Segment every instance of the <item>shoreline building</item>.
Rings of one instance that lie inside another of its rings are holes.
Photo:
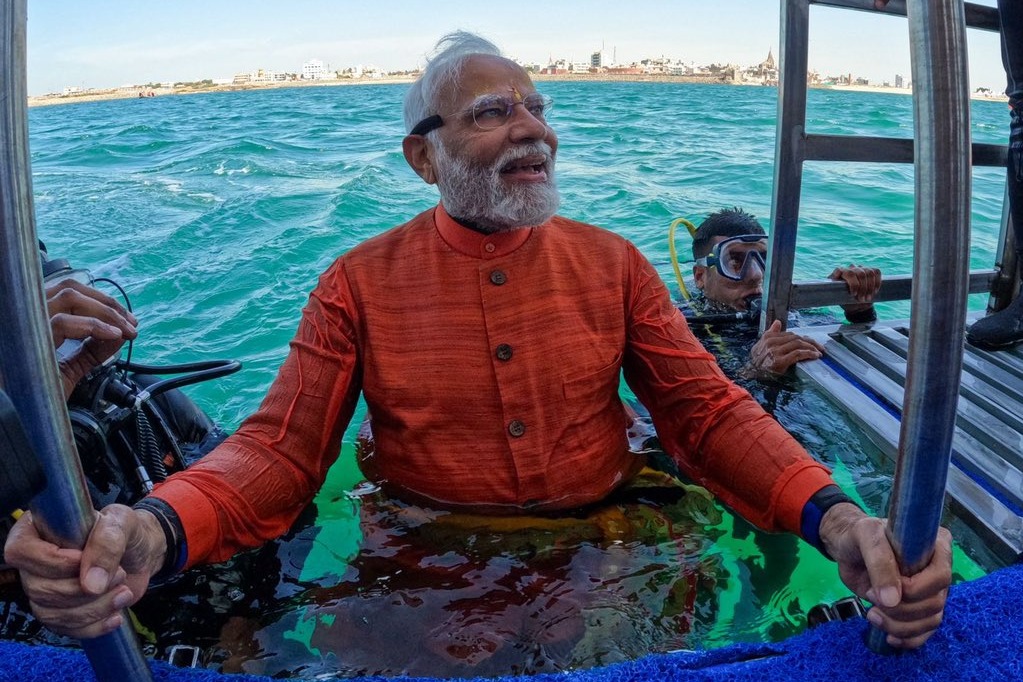
[[[773,49],[769,49],[767,57],[760,63],[740,71],[737,68],[737,73],[741,75],[741,81],[748,82],[758,83],[764,85],[778,85],[779,81],[779,73],[776,61],[773,55]]]
[[[313,59],[303,63],[302,68],[301,76],[303,80],[317,80],[321,78],[324,68],[323,62],[317,59]]]

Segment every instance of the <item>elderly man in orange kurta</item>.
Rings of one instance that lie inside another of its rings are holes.
[[[78,637],[94,637],[120,625],[120,609],[139,599],[152,576],[219,559],[283,534],[323,483],[361,392],[373,416],[375,454],[362,463],[364,473],[399,497],[444,508],[508,514],[569,509],[599,501],[634,476],[644,462],[629,451],[626,438],[628,419],[618,392],[621,375],[650,412],[662,445],[682,471],[762,528],[795,532],[837,560],[841,576],[854,592],[874,603],[868,615],[896,647],[919,647],[939,625],[950,575],[950,538],[943,532],[930,566],[912,578],[901,577],[881,520],[869,517],[838,490],[827,471],[735,384],[729,382],[689,330],[650,263],[628,241],[608,231],[555,215],[559,200],[553,174],[558,140],[546,117],[552,100],[537,91],[526,72],[477,35],[451,34],[406,97],[404,155],[414,172],[440,190],[441,204],[343,254],[321,277],[307,304],[289,355],[261,407],[223,444],[191,469],[170,478],[134,508],[112,506],[102,511],[85,550],[59,550],[40,539],[27,516],[12,531],[6,557],[19,568],[37,615],[55,630]]]

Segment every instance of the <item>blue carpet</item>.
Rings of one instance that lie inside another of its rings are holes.
[[[867,622],[862,619],[840,623],[829,623],[778,644],[738,645],[703,652],[654,655],[636,661],[572,673],[545,674],[527,678],[498,678],[502,680],[522,679],[531,682],[630,682],[634,681],[737,682],[762,682],[769,680],[862,682],[884,680],[903,682],[928,681],[972,681],[997,682],[1023,679],[1023,566],[1014,566],[952,588],[943,626],[920,651],[891,656],[872,655],[862,644]],[[0,642],[0,682],[46,682],[95,679],[81,651]],[[205,670],[185,670],[154,662],[152,671],[156,682],[267,682],[270,678],[248,675],[223,675]],[[360,678],[365,682],[384,678]]]

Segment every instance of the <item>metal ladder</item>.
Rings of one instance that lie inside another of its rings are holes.
[[[775,319],[787,319],[788,310],[856,302],[841,283],[828,280],[793,282],[793,267],[804,162],[831,161],[887,163],[914,163],[914,139],[813,134],[806,131],[809,5],[861,10],[873,13],[906,16],[905,0],[891,0],[885,10],[873,10],[873,0],[782,0],[782,46],[779,59],[780,80],[777,146],[772,214],[771,264],[765,282],[767,301],[765,308],[766,327]],[[1004,247],[1012,231],[1007,229],[1007,213],[1003,212],[1001,246],[997,255],[1001,267],[970,272],[970,294],[993,291],[1000,295],[1004,305],[1011,297],[1011,284],[1017,279],[1014,249]],[[965,2],[964,7],[967,27],[998,32],[1000,27],[996,8]],[[911,298],[911,276],[886,276],[876,301],[907,300]],[[1002,145],[972,144],[972,162],[974,166],[1006,166],[1006,147]],[[999,293],[998,282],[1009,282]]]
[[[843,283],[827,281],[792,282],[803,163],[807,161],[914,163],[916,141],[908,139],[819,135],[806,132],[809,8],[811,4],[906,16],[906,0],[892,0],[884,11],[873,10],[873,0],[782,0],[782,41],[777,144],[769,262],[765,280],[764,328],[775,319],[787,320],[788,310],[854,302]],[[947,421],[955,420],[946,492],[950,510],[980,538],[994,557],[1012,563],[1023,555],[1023,351],[988,353],[965,345],[957,405],[953,398]],[[895,459],[899,449],[902,412],[907,395],[907,376],[922,369],[910,366],[910,323],[881,321],[872,325],[841,325],[799,329],[800,333],[816,339],[826,347],[825,359],[796,365],[800,376],[814,384],[847,413],[888,458]],[[991,307],[1000,308],[1012,295],[1018,273],[1005,201],[996,268],[966,273],[968,293],[992,292]],[[1000,31],[997,9],[966,2],[963,6],[966,27]],[[968,151],[973,166],[1006,166],[1006,146],[971,143]],[[912,276],[886,277],[876,301],[910,299]],[[929,64],[932,69],[948,68],[949,64]],[[955,334],[959,331],[939,328],[938,333]],[[914,87],[914,98],[925,96]],[[952,34],[951,40],[966,39]]]

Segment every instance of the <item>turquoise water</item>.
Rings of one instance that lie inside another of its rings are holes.
[[[142,316],[140,359],[163,362],[212,353],[244,359],[247,372],[200,389],[199,394],[214,417],[231,427],[256,406],[285,351],[305,297],[326,265],[351,246],[405,220],[436,202],[436,194],[411,172],[401,154],[400,104],[406,85],[269,90],[102,102],[31,109],[30,134],[38,231],[53,255],[69,255],[77,264],[125,283]],[[613,229],[634,241],[671,282],[666,227],[677,216],[698,220],[712,210],[739,204],[767,222],[770,211],[776,90],[768,88],[634,83],[550,83],[542,84],[557,100],[551,117],[560,137],[558,172],[563,195],[563,214]],[[872,262],[893,275],[912,271],[912,168],[907,165],[807,164],[795,276],[824,277],[838,262]],[[806,125],[810,132],[909,135],[912,130],[912,101],[906,96],[813,90]],[[997,169],[976,170],[971,268],[992,266],[1004,183]],[[1007,136],[1005,105],[991,102],[973,102],[974,137],[978,141],[1004,143]],[[908,314],[908,302],[883,305],[883,316]],[[972,308],[983,308],[984,297],[973,296]]]
[[[38,231],[51,253],[125,285],[141,323],[133,359],[154,365],[224,357],[242,360],[243,372],[186,391],[229,430],[257,406],[287,350],[301,308],[318,275],[339,253],[435,204],[436,196],[406,165],[401,152],[401,100],[407,85],[269,90],[102,102],[31,109],[30,134]],[[557,609],[523,612],[520,605],[495,613],[463,609],[458,621],[428,619],[451,614],[451,604],[425,586],[394,579],[395,564],[379,560],[420,547],[407,538],[435,538],[437,550],[418,564],[449,570],[468,562],[475,571],[456,575],[469,586],[515,583],[507,594],[524,593],[519,562],[478,549],[484,545],[519,542],[520,534],[472,527],[468,536],[384,503],[356,485],[353,424],[343,455],[302,526],[289,537],[219,572],[201,573],[202,597],[180,597],[212,608],[201,628],[187,619],[149,626],[172,639],[200,638],[213,664],[227,670],[311,676],[334,673],[502,674],[586,666],[663,650],[783,637],[801,629],[809,606],[845,595],[831,566],[797,543],[759,534],[696,497],[654,506],[651,519],[627,504],[615,512],[651,531],[625,541],[608,541],[607,519],[577,529],[568,555],[554,539],[529,534],[527,554],[550,556],[550,579],[536,593],[562,605],[579,575],[600,574],[643,558],[644,567],[613,582],[622,587],[582,605],[583,623]],[[558,171],[565,215],[610,228],[634,241],[672,283],[666,235],[671,220],[682,215],[697,222],[710,211],[739,204],[767,221],[771,195],[776,90],[768,88],[664,84],[542,83],[557,102],[550,118],[560,137]],[[873,263],[892,275],[912,269],[912,167],[817,163],[806,166],[796,278],[823,277],[841,262]],[[806,391],[750,386],[784,424],[875,512],[884,508],[889,472],[873,463],[870,449],[822,398]],[[911,136],[913,106],[908,96],[811,91],[808,132]],[[975,171],[971,268],[992,266],[1005,183],[996,169]],[[974,102],[974,140],[1005,143],[1008,117],[1003,103]],[[414,657],[385,636],[395,628],[408,628],[403,637],[429,643],[438,631],[463,633],[463,640],[424,644]],[[390,529],[384,536],[363,536],[358,524],[360,513]],[[465,592],[460,582],[453,599],[502,602],[495,592]],[[233,581],[253,568],[264,580],[242,589]],[[908,302],[881,305],[883,316],[907,316]],[[968,577],[978,571],[966,560],[958,568]],[[501,637],[508,618],[521,624]],[[970,307],[983,308],[984,296],[973,296]],[[680,542],[702,531],[706,541]]]

